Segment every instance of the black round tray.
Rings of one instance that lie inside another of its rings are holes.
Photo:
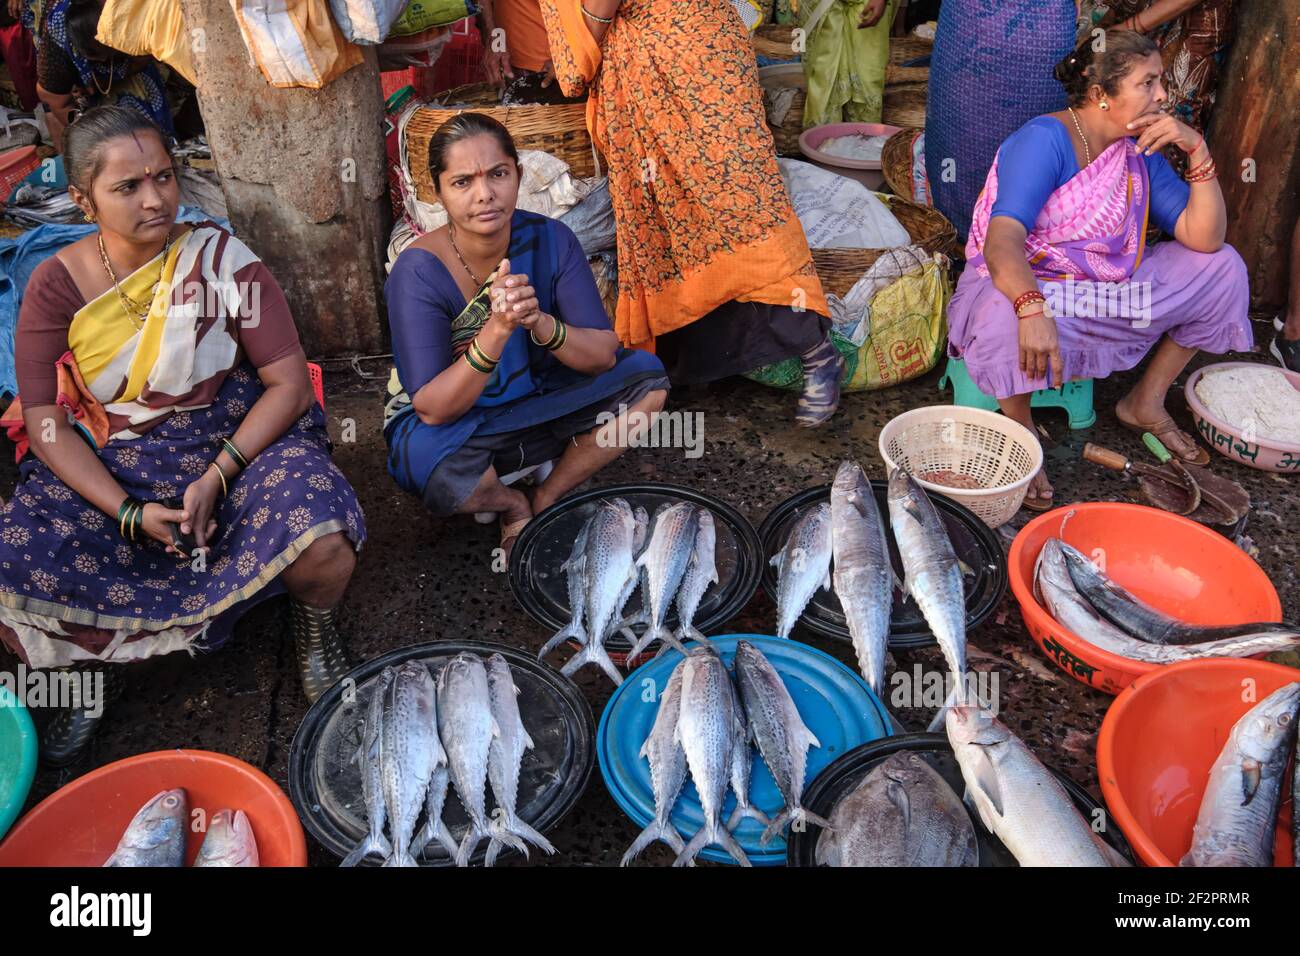
[[[762,555],[758,533],[742,514],[721,500],[686,487],[663,483],[637,483],[597,488],[563,499],[540,514],[527,525],[512,552],[509,570],[510,587],[526,614],[553,633],[570,622],[566,573],[559,568],[569,557],[576,536],[599,500],[623,496],[634,509],[640,504],[652,517],[656,508],[666,501],[687,501],[712,511],[717,534],[716,553],[719,581],[704,594],[693,623],[704,634],[717,632],[742,610],[758,588]],[[618,632],[605,643],[611,653],[627,653],[632,645]],[[624,610],[627,616],[641,609],[643,596],[639,587]],[[675,629],[678,623],[675,605],[667,611],[666,626]]]
[[[941,733],[912,733],[881,738],[850,750],[827,766],[806,788],[802,800],[804,807],[816,814],[828,818],[838,802],[856,787],[872,768],[894,753],[905,750],[920,754],[943,777],[960,800],[965,791],[964,779],[946,735]],[[976,833],[980,867],[1014,867],[1019,865],[1008,849],[984,827],[977,814],[966,806]],[[816,846],[822,829],[810,826],[803,832],[791,832],[787,845],[787,865],[793,867],[814,867]],[[1058,770],[1049,768],[1063,786],[1078,809],[1089,822],[1100,805],[1082,788]],[[1132,862],[1132,853],[1117,825],[1109,825],[1101,835],[1112,847]]]
[[[974,569],[975,575],[964,579],[968,631],[972,631],[993,612],[1006,592],[1008,581],[1006,557],[997,535],[968,509],[939,494],[933,494],[930,498],[943,519],[958,558]],[[778,570],[768,562],[783,547],[795,522],[812,507],[829,500],[830,484],[801,492],[778,505],[766,517],[759,530],[763,550],[762,583],[765,591],[773,597],[777,592]],[[902,649],[930,646],[936,642],[916,603],[908,597],[907,601],[895,587],[889,641],[891,648]],[[817,590],[798,622],[817,634],[848,642],[851,638],[839,599],[832,590]],[[874,479],[870,483],[885,522],[892,564],[900,580],[903,576],[902,564],[890,529],[887,502],[887,481]]]
[[[435,664],[465,650],[485,657],[500,652],[511,666],[519,692],[520,715],[535,747],[524,754],[518,785],[517,811],[543,834],[574,806],[589,780],[595,762],[593,714],[584,697],[572,682],[526,653],[510,646],[486,642],[438,641],[396,649],[357,666],[316,701],[308,711],[293,740],[289,760],[289,796],[309,833],[340,859],[360,843],[368,829],[361,785],[361,766],[351,760],[359,745],[360,729],[375,678],[384,668],[415,659]],[[442,818],[459,842],[470,823],[453,786],[449,787]],[[435,840],[418,862],[431,866],[453,865],[445,850]],[[488,841],[483,839],[470,861],[477,864],[485,857]],[[354,687],[353,700],[344,702],[344,691]],[[489,813],[493,807],[490,787],[486,788]],[[372,856],[361,865],[379,865]]]

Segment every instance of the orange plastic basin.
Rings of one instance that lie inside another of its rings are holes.
[[[1060,625],[1034,598],[1032,588],[1034,564],[1046,539],[1058,536],[1104,566],[1105,574],[1141,599],[1164,612],[1191,624],[1220,625],[1281,620],[1281,603],[1272,582],[1255,561],[1225,537],[1192,520],[1154,508],[1130,503],[1103,502],[1070,505],[1042,514],[1025,525],[1014,540],[1009,553],[1009,581],[1030,634],[1046,656],[1074,678],[1106,693],[1117,694],[1138,677],[1159,669],[1161,665],[1132,661],[1094,647]]]
[[[171,750],[142,754],[111,763],[74,780],[45,799],[17,822],[0,847],[0,866],[48,866],[99,867],[111,855],[138,808],[160,791],[182,786],[187,792],[191,819],[185,865],[191,865],[203,841],[204,832],[195,832],[196,808],[204,810],[203,825],[220,809],[243,810],[251,822],[262,867],[307,866],[305,835],[292,804],[282,790],[261,771],[231,756],[199,750]]]
[[[1286,684],[1300,679],[1300,670],[1260,660],[1217,659],[1188,661],[1162,667],[1134,681],[1111,705],[1101,724],[1097,753],[1100,784],[1106,806],[1142,862],[1150,866],[1175,866],[1190,847],[1193,829],[1210,771],[1237,720],[1263,698]],[[1275,849],[1274,866],[1292,866],[1291,804],[1287,799],[1290,787],[1284,782]]]

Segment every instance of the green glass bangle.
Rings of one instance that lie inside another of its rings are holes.
[[[248,466],[249,461],[229,439],[222,439],[222,447],[232,459],[240,470],[244,469]]]

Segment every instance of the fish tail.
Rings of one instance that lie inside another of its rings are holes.
[[[834,828],[828,820],[812,812],[801,806],[795,809],[792,815],[794,821],[804,827],[808,824],[812,824],[829,831],[834,831]]]
[[[653,628],[646,630],[643,636],[635,640],[631,649],[628,654],[627,659],[630,662],[638,658],[643,651],[654,641],[656,636]]]
[[[570,639],[585,643],[586,635],[576,618],[554,634],[543,646],[538,653],[537,657],[539,661],[556,648]]]
[[[440,819],[434,821],[428,821],[414,840],[412,851],[414,855],[427,854],[427,847],[436,840],[446,851],[449,859],[455,859],[458,851],[458,846],[444,822]]]
[[[729,830],[724,827],[717,827],[714,842],[721,846],[741,867],[751,867],[752,864],[742,848]]]
[[[671,866],[678,867],[694,866],[695,859],[699,852],[710,843],[709,834],[707,824],[697,832],[679,853]]]
[[[520,821],[502,821],[494,818],[489,825],[491,839],[486,854],[484,864],[487,868],[492,866],[502,847],[508,847],[519,852],[527,859],[529,855],[528,847],[514,830]],[[555,852],[552,846],[548,852]]]
[[[570,676],[586,664],[596,663],[617,686],[622,685],[623,677],[609,656],[602,643],[593,641],[583,646],[581,650],[567,661],[560,672],[566,676]]]
[[[684,645],[687,640],[704,643],[708,638],[697,628],[693,625],[681,625],[675,635],[680,650],[680,645]]]
[[[662,841],[672,848],[679,856],[685,851],[685,845],[680,835],[670,822],[656,820],[652,821],[637,837],[622,857],[620,863],[620,867],[626,867],[643,852],[646,847],[657,841]]]
[[[770,819],[759,809],[751,805],[742,806],[737,805],[727,823],[726,828],[730,831],[734,831],[745,818],[752,818],[765,827],[770,824]]]
[[[959,680],[950,692],[926,731],[932,733],[940,731],[945,725],[947,712],[965,697],[963,691],[964,681]]]
[[[379,854],[387,858],[392,856],[392,846],[382,835],[368,834],[366,838],[344,858],[339,867],[354,867],[372,853]]]
[[[766,847],[773,837],[781,833],[794,815],[794,810],[787,807],[780,812],[766,827],[759,841],[760,847]]]
[[[455,859],[457,867],[467,867],[471,857],[482,838],[490,834],[476,824],[471,823],[458,848]]]
[[[557,851],[547,838],[529,824],[516,817],[510,823],[508,831],[530,843],[549,855],[553,854]],[[525,846],[524,851],[526,857],[528,852]]]
[[[399,853],[395,852],[386,857],[381,867],[418,867],[418,864],[412,855],[408,852]]]

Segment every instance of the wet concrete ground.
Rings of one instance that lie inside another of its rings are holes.
[[[356,420],[355,443],[338,442],[335,459],[355,486],[365,511],[370,534],[343,609],[342,625],[357,661],[403,646],[440,639],[496,641],[536,650],[549,635],[516,606],[504,576],[491,568],[498,529],[465,518],[437,521],[388,479],[380,427],[386,362],[364,364],[372,379],[363,380],[344,364],[326,368],[327,410],[336,442],[347,417]],[[196,748],[225,752],[261,768],[286,790],[290,743],[307,708],[296,675],[283,598],[254,609],[221,652],[193,659],[177,654],[130,668],[126,695],[109,713],[90,751],[71,769],[38,773],[27,807],[80,774],[122,757],[166,748]],[[829,426],[811,432],[793,427],[794,396],[738,379],[673,396],[669,408],[704,412],[705,455],[693,460],[672,449],[634,449],[596,478],[598,484],[651,480],[687,484],[730,502],[757,526],[772,507],[801,489],[829,482],[841,458],[855,455],[872,477],[882,475],[876,440],[881,426],[907,408],[950,401],[937,390],[938,369],[917,380],[882,392],[851,394]],[[969,637],[971,665],[998,674],[1004,720],[1050,765],[1063,770],[1099,799],[1094,761],[1096,733],[1111,698],[1070,679],[1042,656],[1026,632],[1010,591],[995,614]],[[1119,428],[1110,411],[1136,372],[1097,383],[1098,423],[1087,431],[1069,433],[1063,413],[1047,411],[1039,418],[1067,449],[1048,458],[1058,502],[1138,499],[1136,482],[1077,460],[1084,441],[1097,441],[1138,457],[1141,444]],[[1281,593],[1285,618],[1300,619],[1295,528],[1300,482],[1232,464],[1216,456],[1214,468],[1246,485],[1254,503],[1246,532],[1259,547],[1258,559]],[[548,835],[559,851],[547,862],[572,865],[614,865],[638,831],[609,797],[597,769],[576,807]],[[760,591],[725,631],[770,633],[775,607]],[[591,667],[577,677],[597,719],[613,686]],[[895,655],[893,667],[943,668],[937,648]],[[854,667],[849,646],[804,633],[797,635]],[[902,710],[895,714],[908,730],[922,730],[933,712]],[[1171,394],[1170,408],[1183,428],[1192,428],[1178,382]],[[338,861],[308,837],[312,864],[329,867]],[[670,852],[658,845],[642,857],[646,865],[670,863]],[[15,479],[13,465],[5,463],[0,488],[7,498]],[[1256,337],[1265,346],[1272,331],[1259,322]],[[1011,523],[1017,528],[1031,517],[1023,510]],[[0,652],[0,667],[15,663]]]

